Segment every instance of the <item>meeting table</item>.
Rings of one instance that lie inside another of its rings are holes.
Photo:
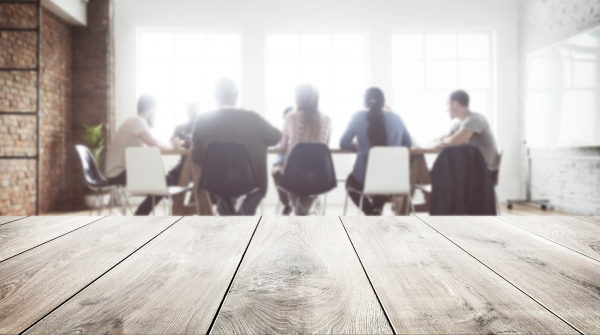
[[[431,217],[427,216],[331,217],[229,217],[187,216],[183,217],[0,217],[0,334],[526,334],[600,334],[600,217]]]

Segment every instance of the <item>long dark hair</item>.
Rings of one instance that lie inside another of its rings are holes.
[[[298,113],[300,113],[303,132],[299,136],[299,142],[319,142],[320,134],[319,110],[318,109],[319,97],[318,90],[312,84],[302,84],[296,88],[296,100]]]
[[[376,87],[370,87],[365,94],[365,105],[368,109],[367,120],[369,124],[367,134],[372,147],[377,146],[388,146],[387,135],[383,110],[385,103],[385,99],[383,91]]]

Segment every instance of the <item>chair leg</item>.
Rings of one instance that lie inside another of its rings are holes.
[[[326,214],[327,198],[327,194],[325,194],[324,197],[323,207],[322,216],[325,216]]]
[[[347,193],[345,198],[344,207],[343,215],[346,216],[348,202],[349,194]]]
[[[498,195],[496,190],[494,187],[494,193],[496,206],[497,216],[501,216],[501,207],[499,201]]]
[[[195,203],[196,213],[198,216],[200,215],[199,204],[197,193],[197,191],[195,190],[191,191],[193,192],[194,196]]]
[[[155,216],[155,197],[153,196],[151,196],[152,200],[152,216]]]
[[[410,216],[410,214],[416,214],[413,202],[410,194],[409,192],[406,196],[408,203],[406,207],[406,214]]]
[[[363,204],[364,195],[361,195],[359,203],[359,216],[362,216],[363,214],[362,210]]]

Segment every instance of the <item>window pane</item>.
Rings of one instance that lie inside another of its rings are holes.
[[[366,44],[364,36],[359,34],[341,34],[337,35],[333,35],[333,57],[339,59],[349,58],[350,59],[361,59],[365,57],[366,53]]]
[[[428,61],[426,64],[426,87],[430,89],[446,89],[451,90],[457,88],[457,76],[456,72],[457,68],[456,61]]]
[[[208,57],[221,59],[224,58],[230,58],[237,59],[241,57],[240,46],[240,40],[239,35],[233,34],[211,34],[208,38]]]
[[[305,34],[300,36],[300,58],[311,59],[317,58],[323,59],[330,58],[332,54],[332,36],[327,34]]]
[[[171,100],[173,95],[173,67],[171,61],[159,59],[146,59],[141,61],[139,77],[139,85],[140,94],[149,94],[154,95],[157,100]]]
[[[424,84],[425,80],[424,75],[424,62],[416,60],[403,60],[394,62],[393,71],[394,88],[399,89],[420,89],[424,88]]]
[[[490,110],[489,109],[488,95],[487,91],[469,91],[470,99],[470,110],[481,113],[485,115],[489,115]]]
[[[472,61],[459,61],[459,86],[464,89],[486,89],[490,88],[490,67],[488,61]]]
[[[299,54],[299,35],[268,35],[266,43],[266,55],[267,59],[278,58],[298,58]]]
[[[147,59],[150,58],[168,58],[172,57],[173,53],[173,35],[169,33],[145,33],[141,35],[141,47],[140,56]]]
[[[458,36],[459,53],[459,57],[465,59],[471,59],[476,58],[481,59],[485,59],[489,58],[490,50],[490,39],[489,35],[485,34],[462,34]]]
[[[448,34],[434,34],[436,35],[430,34],[432,35],[426,35],[426,57],[432,59],[455,58],[457,53],[456,50],[456,36]]]
[[[403,34],[399,35],[394,35],[392,41],[393,49],[393,58],[410,59],[422,59],[424,56],[424,48],[423,35],[419,34]]]
[[[175,57],[179,59],[197,59],[202,57],[206,57],[206,45],[207,47],[206,35],[197,33],[180,33],[175,35]]]

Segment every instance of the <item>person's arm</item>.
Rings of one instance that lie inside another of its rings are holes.
[[[167,152],[174,150],[172,149],[179,149],[179,148],[176,143],[179,143],[174,141],[173,140],[174,147],[170,147],[163,144],[158,141],[147,131],[142,131],[142,132],[138,134],[138,138],[145,144],[150,147],[158,147],[162,153]]]
[[[438,147],[452,146],[465,144],[470,139],[474,132],[466,129],[462,129],[450,137],[446,137],[440,140]]]
[[[355,118],[356,117],[353,117],[348,126],[341,139],[340,140],[340,148],[343,150],[349,150],[356,149],[356,146],[353,141],[356,135],[353,125]]]
[[[403,129],[401,141],[401,146],[403,146],[409,148],[409,149],[413,147],[413,144],[412,139],[409,132],[404,123],[402,119],[400,117],[401,128]]]
[[[329,147],[332,130],[331,119],[328,117],[325,118],[326,122],[326,132],[327,130],[326,136],[326,140],[325,144]]]
[[[279,143],[278,148],[284,151],[285,152],[287,152],[291,128],[291,119],[288,114],[284,121],[284,125],[281,139]]]
[[[268,146],[274,146],[278,144],[282,137],[281,131],[273,126],[267,121],[257,114],[258,122],[257,120],[258,128],[258,132],[259,136],[264,142]]]

